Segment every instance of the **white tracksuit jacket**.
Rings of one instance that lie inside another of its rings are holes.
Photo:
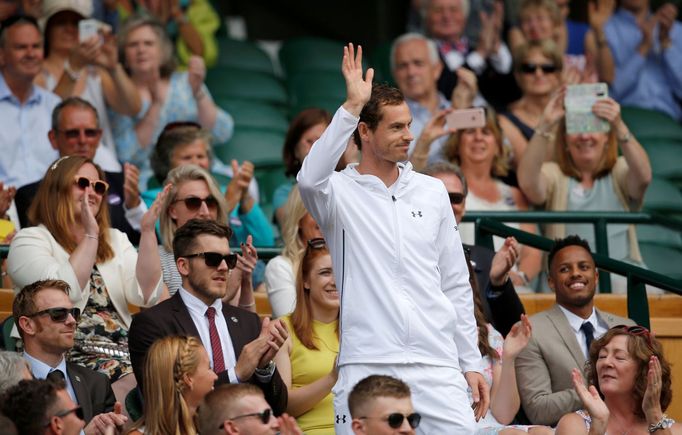
[[[335,276],[341,299],[339,365],[354,364],[424,364],[459,368],[463,371],[480,371],[481,357],[478,347],[472,295],[462,246],[446,190],[441,181],[412,171],[411,164],[399,164],[400,174],[395,184],[388,189],[377,176],[359,174],[353,164],[337,174],[334,170],[359,120],[341,107],[324,133],[314,145],[306,158],[298,175],[299,188],[305,205],[322,229],[332,257]]]

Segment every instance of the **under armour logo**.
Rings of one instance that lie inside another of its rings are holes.
[[[345,424],[346,422],[346,415],[338,415],[337,413],[336,418],[336,422],[337,424],[341,423]]]
[[[458,225],[455,225],[454,227],[455,231],[458,231]]]
[[[417,217],[417,216],[421,218],[422,217],[422,213],[419,209],[419,211],[412,211],[411,213],[413,217]]]

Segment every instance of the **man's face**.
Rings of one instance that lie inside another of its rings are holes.
[[[228,425],[226,425],[227,433],[237,433],[241,435],[274,435],[279,433],[279,421],[271,414],[269,419],[265,424],[258,415],[248,415],[251,414],[261,413],[265,410],[269,410],[270,407],[263,397],[258,395],[250,395],[241,399],[238,408],[234,412],[236,419],[229,420]]]
[[[548,282],[550,288],[556,293],[556,302],[567,309],[584,307],[592,302],[595,292],[598,276],[598,272],[591,254],[581,246],[573,245],[564,248],[556,253],[550,266]]]
[[[363,158],[368,158],[377,162],[386,162],[395,163],[407,160],[409,144],[414,139],[409,129],[412,119],[407,103],[403,102],[398,105],[385,105],[381,107],[382,117],[374,131],[370,130],[364,123],[360,123],[361,129],[360,129],[362,144]]]
[[[183,287],[210,306],[217,298],[224,298],[226,294],[230,300],[235,295],[227,295],[227,285],[229,270],[225,261],[221,261],[217,267],[211,267],[206,265],[203,257],[194,257],[190,258],[180,257],[177,260],[178,269],[183,278]],[[230,253],[228,239],[206,234],[197,236],[192,252],[181,253],[186,255],[207,252],[214,252],[226,255]]]
[[[441,180],[445,186],[450,198],[451,207],[458,223],[461,223],[465,212],[465,206],[466,198],[464,195],[464,191],[462,183],[459,178],[459,177],[454,174],[448,173],[438,173],[433,175],[434,177]],[[461,202],[457,203],[460,198],[461,196]]]
[[[97,119],[95,113],[89,109],[80,107],[68,106],[61,111],[58,128],[57,130],[50,130],[48,136],[53,148],[59,151],[60,156],[81,156],[89,159],[93,159],[100,141],[102,133],[97,124]]]
[[[407,416],[415,412],[414,411],[410,397],[401,398],[385,397],[379,397],[374,399],[366,414],[353,419],[352,426],[353,430],[356,435],[406,435],[415,434],[415,430],[409,425],[407,418],[404,418],[401,425],[397,428],[392,428],[388,423],[388,416],[395,413],[399,413]]]
[[[70,349],[74,346],[74,335],[77,323],[70,313],[63,322],[53,321],[48,313],[21,319],[24,330],[24,335],[27,346],[36,347],[40,352],[52,355],[61,355]],[[66,308],[71,309],[73,305],[67,294],[60,290],[47,288],[38,292],[35,296],[36,313],[52,308]]]
[[[4,43],[0,48],[0,63],[3,68],[3,73],[14,78],[16,80],[20,80],[32,82],[35,77],[41,70],[43,58],[43,44],[40,32],[32,24],[18,24],[11,27],[5,31],[4,39]]]
[[[432,60],[429,55],[427,42],[423,40],[409,40],[397,46],[394,55],[394,67],[393,74],[399,88],[407,98],[418,101],[436,92],[437,87],[436,84],[442,70],[442,65],[438,59]]]
[[[426,24],[428,33],[435,39],[452,40],[458,40],[463,34],[466,24],[466,17],[462,8],[462,4],[461,0],[431,0],[426,15]]]
[[[62,417],[50,416],[50,427],[53,433],[58,433],[64,435],[78,435],[85,426],[85,422],[76,415],[76,408],[79,406],[73,402],[66,389],[62,389],[57,391],[58,400],[58,404],[55,410],[55,414],[60,414]]]

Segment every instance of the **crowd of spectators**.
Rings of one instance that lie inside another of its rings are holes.
[[[412,2],[417,13],[410,31],[394,39],[389,61],[397,88],[373,82],[373,69],[363,69],[363,48],[348,44],[339,56],[347,98],[335,114],[311,107],[293,116],[281,151],[287,181],[274,189],[271,217],[261,203],[253,162],[217,159],[212,145],[230,140],[236,125],[231,114],[214,101],[204,79],[219,55],[216,34],[221,19],[208,0],[0,0],[0,205],[0,216],[15,225],[5,269],[16,291],[7,330],[16,346],[0,353],[0,426],[16,433],[119,434],[404,434],[461,433],[510,435],[638,433],[682,434],[682,426],[663,414],[672,401],[670,366],[660,342],[647,328],[594,307],[600,277],[592,253],[596,238],[589,225],[508,224],[555,240],[547,255],[510,237],[494,239],[494,250],[475,245],[473,225],[461,223],[466,211],[634,211],[640,208],[653,174],[647,153],[621,117],[621,106],[639,106],[682,120],[682,32],[671,2],[652,12],[649,0],[594,0],[586,24],[570,20],[568,0],[520,0],[513,9],[500,0],[425,0]],[[606,82],[610,93],[590,108],[609,131],[571,133],[567,128],[565,101],[569,85]],[[609,225],[607,235],[610,257],[646,268],[633,225]],[[518,293],[554,292],[553,308],[527,317]],[[456,129],[446,121],[456,110],[484,107],[484,126]],[[257,316],[256,293],[269,297],[273,319]],[[277,246],[279,233],[282,251],[265,265],[257,250]],[[81,22],[95,18],[95,35],[80,39]],[[625,293],[626,281],[613,278],[613,291]]]

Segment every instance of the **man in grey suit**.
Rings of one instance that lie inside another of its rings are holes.
[[[594,307],[593,300],[598,280],[598,273],[588,243],[577,236],[570,236],[556,240],[548,258],[549,270],[548,285],[556,294],[556,304],[552,308],[529,317],[534,331],[529,343],[516,359],[517,384],[525,414],[533,424],[555,425],[564,414],[580,409],[583,405],[573,388],[571,373],[572,368],[584,369],[590,343],[612,327],[620,324],[635,325],[631,320],[598,310]]]

